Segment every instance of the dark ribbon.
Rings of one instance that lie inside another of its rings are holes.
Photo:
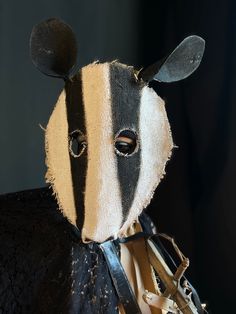
[[[101,248],[107,263],[114,285],[120,301],[123,306],[126,313],[133,314],[142,314],[142,313],[138,304],[135,296],[129,283],[129,282],[119,258],[118,252],[115,245],[112,240],[100,244],[100,248]]]

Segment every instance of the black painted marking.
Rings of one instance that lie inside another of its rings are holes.
[[[85,112],[84,111],[83,98],[81,77],[81,73],[79,73],[70,81],[66,82],[65,88],[66,92],[66,105],[67,109],[68,129],[69,134],[78,129],[84,134],[86,134]],[[77,219],[76,223],[78,228],[81,230],[84,222],[84,213],[85,209],[84,202],[84,195],[86,178],[87,164],[87,148],[79,158],[74,158],[70,153],[70,161],[72,177],[74,199],[76,208],[77,215]]]
[[[110,80],[112,100],[112,115],[114,136],[120,131],[124,129],[130,129],[134,131],[139,135],[139,118],[140,104],[141,90],[143,85],[135,80],[134,71],[132,67],[124,66],[118,63],[112,63],[110,67]],[[125,222],[134,198],[140,171],[140,149],[135,153],[129,157],[117,156],[118,178],[120,186],[122,201],[123,219],[123,223]]]

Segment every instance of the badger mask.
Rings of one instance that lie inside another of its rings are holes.
[[[50,19],[35,26],[31,35],[30,49],[33,62],[39,70],[50,76],[59,77],[65,79],[65,86],[56,104],[46,129],[46,163],[48,168],[46,178],[51,185],[56,196],[59,208],[69,221],[81,231],[81,237],[84,242],[95,241],[100,243],[112,238],[122,237],[144,209],[149,203],[156,188],[165,172],[165,165],[170,157],[173,144],[170,128],[165,109],[164,101],[148,85],[149,81],[156,80],[162,82],[178,81],[190,75],[199,66],[204,50],[204,40],[197,36],[191,36],[187,38],[167,57],[145,69],[137,71],[132,66],[128,66],[115,61],[104,63],[95,62],[84,67],[75,73],[75,66],[77,53],[75,36],[68,25],[57,19]]]

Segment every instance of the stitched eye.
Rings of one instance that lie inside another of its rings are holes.
[[[83,153],[87,146],[86,138],[84,134],[79,130],[74,130],[69,136],[69,150],[72,156],[76,158],[80,157]]]
[[[123,156],[128,156],[135,152],[137,147],[137,136],[134,131],[130,130],[123,130],[116,136],[115,141],[115,149],[117,154]]]

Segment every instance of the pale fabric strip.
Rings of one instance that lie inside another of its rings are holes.
[[[72,224],[76,225],[76,220],[77,218],[73,192],[73,186],[71,172],[69,151],[68,146],[68,126],[66,104],[66,98],[65,91],[63,90],[58,100],[47,126],[45,138],[46,154],[46,164],[48,168],[46,175],[46,179],[52,186],[54,193],[56,196],[60,209]]]
[[[84,226],[82,232],[82,238],[85,242],[87,238],[99,242],[105,241],[108,237],[112,236],[116,237],[122,221],[122,213],[121,196],[117,173],[117,169],[116,158],[113,145],[114,137],[112,125],[112,114],[110,88],[109,63],[103,64],[92,64],[82,69],[82,76],[83,98],[85,110],[85,114],[88,148],[88,165],[86,178],[85,199],[85,217]]]
[[[147,304],[154,308],[157,309],[161,309],[163,310],[163,314],[169,312],[178,314],[178,308],[176,304],[173,300],[155,294],[151,292],[148,291],[144,293],[143,298]]]
[[[145,239],[141,238],[129,242],[120,244],[121,262],[137,300],[140,307],[142,313],[147,314],[164,314],[161,309],[150,307],[145,301],[143,296],[147,290],[155,294],[160,294],[160,291],[154,275],[153,277],[153,270],[149,260],[146,245]],[[130,236],[142,231],[141,225],[138,223],[134,223],[127,231],[127,235]],[[124,313],[120,307],[120,313]]]

